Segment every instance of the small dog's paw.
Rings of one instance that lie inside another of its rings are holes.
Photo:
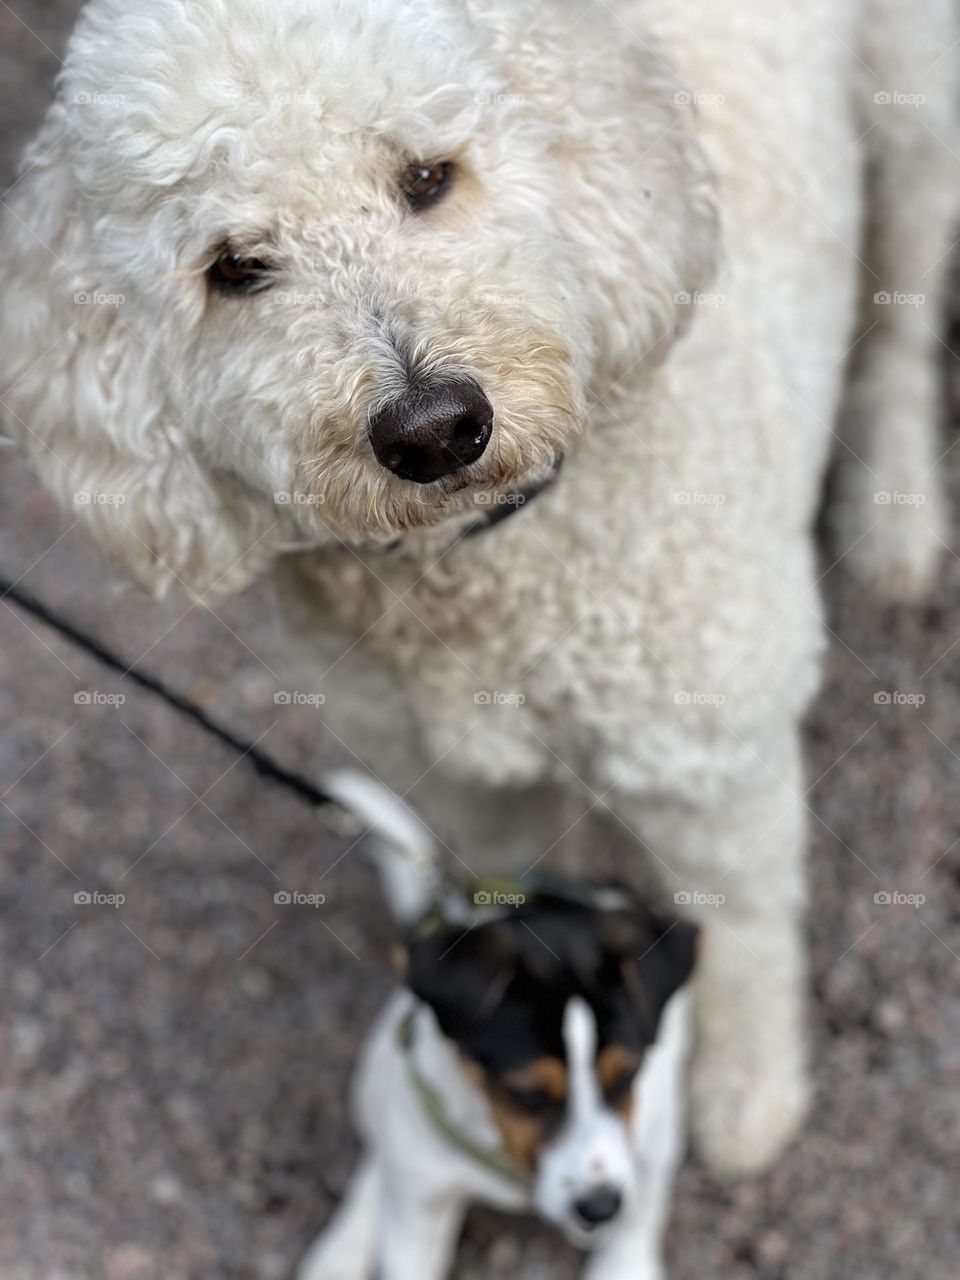
[[[700,1054],[693,1068],[691,1084],[692,1130],[698,1153],[714,1174],[727,1180],[758,1174],[769,1166],[799,1129],[809,1107],[809,1084],[802,1069],[791,1070],[789,1064],[765,1061],[753,1070],[741,1060],[720,1062],[706,1054]]]

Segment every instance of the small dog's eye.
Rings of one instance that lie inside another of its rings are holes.
[[[517,1109],[533,1115],[538,1115],[550,1109],[554,1104],[553,1099],[540,1089],[532,1088],[520,1088],[508,1087],[505,1093],[510,1104]]]
[[[632,1088],[636,1078],[637,1068],[632,1068],[625,1071],[606,1087],[605,1093],[608,1101],[615,1105],[624,1100]]]
[[[404,193],[410,205],[415,209],[421,208],[441,195],[448,188],[453,170],[453,165],[447,161],[430,165],[414,164],[409,167],[403,182]]]
[[[225,292],[248,292],[259,286],[263,285],[269,274],[269,267],[259,259],[242,257],[230,251],[224,251],[209,269],[208,276],[212,283]]]

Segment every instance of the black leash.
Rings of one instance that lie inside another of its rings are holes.
[[[241,739],[206,714],[200,707],[156,677],[138,670],[97,639],[18,587],[16,583],[0,576],[0,603],[11,601],[22,611],[32,616],[61,635],[82,651],[160,699],[251,763],[261,776],[288,790],[312,807],[333,808],[330,818],[338,828],[343,823],[344,811],[337,799],[301,776],[286,769],[252,743]],[[462,536],[469,537],[495,526],[518,512],[527,503],[552,484],[560,471],[562,459],[558,459],[547,478],[510,495],[508,500],[486,512],[483,518],[470,526]],[[0,434],[0,446],[6,439]]]
[[[337,805],[334,798],[302,777],[284,768],[255,745],[240,738],[208,716],[199,706],[155,677],[138,670],[100,642],[4,578],[0,577],[0,602],[11,601],[21,609],[51,628],[103,665],[119,673],[159,698],[250,762],[261,776],[285,788],[313,807]]]

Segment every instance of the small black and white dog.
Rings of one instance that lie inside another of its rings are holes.
[[[378,840],[377,855],[392,907],[405,933],[406,988],[391,999],[368,1039],[355,1081],[355,1112],[365,1151],[341,1207],[300,1265],[299,1280],[439,1280],[448,1276],[464,1215],[473,1201],[512,1211],[534,1210],[591,1254],[585,1273],[592,1280],[662,1280],[661,1238],[668,1214],[671,1186],[684,1146],[684,1069],[689,1036],[688,981],[695,962],[696,929],[657,916],[625,890],[551,878],[520,884],[452,889],[444,885],[432,837],[397,798],[360,774],[340,774],[328,783],[346,808],[365,817]]]

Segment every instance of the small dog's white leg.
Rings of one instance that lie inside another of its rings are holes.
[[[377,1280],[444,1280],[450,1274],[456,1247],[468,1204],[461,1192],[451,1187],[430,1191],[419,1185],[409,1170],[398,1169],[395,1177],[389,1178],[386,1185],[380,1222],[376,1272]]]
[[[372,1280],[375,1273],[376,1251],[381,1200],[381,1180],[378,1166],[373,1156],[366,1156],[352,1178],[343,1200],[329,1224],[307,1251],[297,1272],[297,1280]]]
[[[700,1153],[715,1173],[733,1177],[757,1172],[769,1164],[796,1130],[806,1112],[808,1095],[804,1033],[805,951],[802,932],[805,813],[797,733],[792,731],[740,789],[715,806],[659,802],[649,806],[636,798],[629,806],[621,794],[614,805],[653,850],[677,909],[695,918],[703,930],[694,981],[695,1023],[691,1126]]]
[[[626,1231],[607,1246],[598,1250],[589,1258],[582,1273],[583,1280],[666,1280],[666,1273],[656,1251],[645,1237],[631,1231]]]
[[[852,354],[852,371],[839,426],[841,444],[833,522],[837,554],[843,554],[854,573],[889,599],[907,601],[927,596],[949,539],[949,513],[937,462],[945,447],[941,441],[940,334],[958,211],[955,152],[958,136],[954,94],[957,69],[957,23],[949,0],[927,4],[921,23],[911,7],[871,0],[864,61],[874,73],[864,94],[865,148],[868,154],[868,182],[860,338]]]

